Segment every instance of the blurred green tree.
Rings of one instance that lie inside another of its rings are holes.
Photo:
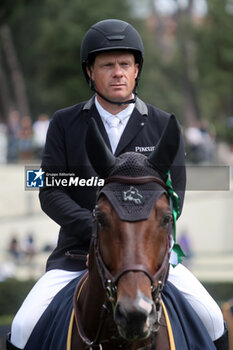
[[[138,19],[132,17],[132,7],[135,3],[122,0],[110,0],[106,1],[98,0],[43,0],[39,1],[19,0],[2,0],[0,7],[0,25],[7,24],[11,31],[14,45],[22,75],[25,79],[26,85],[26,90],[33,118],[43,111],[51,115],[55,110],[78,102],[88,98],[91,94],[82,74],[79,57],[81,41],[84,34],[93,23],[106,18],[119,18],[131,22],[139,31],[142,35],[145,47],[145,61],[139,87],[139,95],[146,101],[154,104],[163,109],[174,112],[184,125],[188,125],[192,120],[204,118],[223,125],[227,116],[232,114],[233,101],[233,81],[232,77],[233,53],[233,41],[232,32],[233,28],[232,13],[227,5],[230,0],[206,0],[208,4],[208,13],[200,20],[193,15],[194,0],[189,0],[186,8],[180,6],[176,0],[177,10],[171,14],[161,15],[156,9],[154,0],[148,0],[146,5],[151,4],[151,11],[148,15]],[[0,78],[4,81],[1,86],[9,86],[8,95],[12,99],[12,83],[8,84],[10,75],[4,57],[0,55]],[[2,99],[7,101],[7,89],[5,89],[5,95]],[[3,50],[2,40],[0,41],[1,54]]]
[[[25,6],[28,0],[20,0],[16,2],[9,0],[10,1],[2,0],[0,4],[0,98],[2,109],[3,119],[6,119],[6,117],[12,109],[18,109],[21,115],[29,115],[30,111],[25,87],[24,75],[20,65],[11,30],[9,23],[14,13],[20,12],[21,8]],[[8,70],[8,76],[4,71]],[[4,66],[5,62],[6,69]]]
[[[129,20],[129,8],[124,0],[110,0],[106,1],[98,0],[93,1],[91,0],[45,0],[41,2],[36,2],[26,5],[21,16],[15,17],[11,22],[11,27],[16,39],[19,56],[24,68],[24,72],[28,90],[28,94],[31,105],[32,113],[34,118],[42,111],[51,114],[56,110],[79,102],[86,99],[91,95],[82,73],[80,63],[80,47],[83,36],[92,24],[100,20],[107,18],[120,18],[124,20]]]
[[[208,119],[213,121],[217,127],[225,122],[226,118],[233,114],[233,35],[233,13],[228,6],[228,1],[224,0],[220,1],[216,0],[208,0],[208,14],[205,20],[205,25],[201,26],[197,32],[197,40],[198,44],[197,61],[199,73],[199,93],[203,115]]]
[[[215,124],[219,132],[220,126],[224,129],[227,116],[232,115],[233,105],[233,35],[233,10],[229,0],[207,0],[208,12],[200,15],[194,9],[196,0],[188,0],[185,6],[180,4],[177,0],[173,0],[174,9],[173,13],[161,13],[156,6],[156,0],[151,0],[151,12],[146,22],[150,33],[145,40],[148,41],[146,59],[147,66],[144,73],[140,87],[142,97],[164,109],[174,112],[185,126],[202,119],[206,119]]]

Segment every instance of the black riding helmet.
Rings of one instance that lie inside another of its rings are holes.
[[[134,27],[125,21],[114,19],[107,19],[94,24],[87,32],[83,39],[80,52],[82,68],[86,79],[90,87],[105,100],[111,103],[121,105],[135,102],[135,98],[131,100],[123,102],[119,102],[110,101],[96,90],[93,82],[87,74],[86,68],[91,66],[94,61],[96,55],[103,52],[117,50],[124,50],[132,52],[135,57],[135,62],[139,64],[138,75],[135,82],[134,93],[136,97],[137,92],[136,90],[142,68],[144,53],[144,49],[141,37]]]

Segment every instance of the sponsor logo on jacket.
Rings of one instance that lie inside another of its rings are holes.
[[[135,152],[143,153],[144,152],[150,152],[154,151],[155,147],[156,146],[135,146]]]

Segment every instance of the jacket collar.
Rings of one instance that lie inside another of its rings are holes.
[[[122,153],[127,146],[136,136],[142,129],[148,118],[148,108],[146,104],[142,100],[137,97],[135,104],[135,107],[122,135],[116,150],[115,155],[117,156]],[[90,118],[93,117],[96,121],[100,131],[103,137],[105,142],[111,151],[110,143],[105,129],[105,128],[97,110],[95,104],[95,96],[94,96],[83,105],[83,110],[87,111]]]

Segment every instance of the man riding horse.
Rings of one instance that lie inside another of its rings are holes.
[[[81,48],[81,62],[84,75],[90,87],[94,92],[94,96],[89,100],[56,112],[50,124],[42,162],[42,169],[47,173],[73,173],[82,178],[89,178],[97,175],[89,162],[85,146],[86,133],[90,119],[94,118],[107,145],[116,156],[126,152],[140,152],[148,155],[155,147],[166,125],[170,115],[154,106],[145,103],[137,97],[137,87],[142,69],[144,54],[143,44],[140,35],[131,25],[121,20],[109,19],[94,24],[88,31],[84,37]],[[40,192],[40,200],[43,211],[61,226],[57,246],[48,259],[45,273],[32,289],[14,319],[11,331],[11,337],[8,341],[7,349],[24,349],[32,331],[38,320],[55,295],[72,280],[81,274],[86,264],[81,260],[74,260],[70,259],[73,250],[88,254],[92,229],[92,213],[95,203],[96,188],[79,186],[67,188],[54,186],[42,188]],[[181,292],[195,310],[206,328],[217,349],[228,350],[227,336],[221,311],[215,302],[196,278],[182,264],[172,267],[178,262],[173,259],[168,278]],[[182,209],[185,190],[185,152],[183,140],[181,140],[178,151],[171,168],[171,178],[174,190],[179,195],[180,213]],[[134,198],[135,193],[130,196]]]

